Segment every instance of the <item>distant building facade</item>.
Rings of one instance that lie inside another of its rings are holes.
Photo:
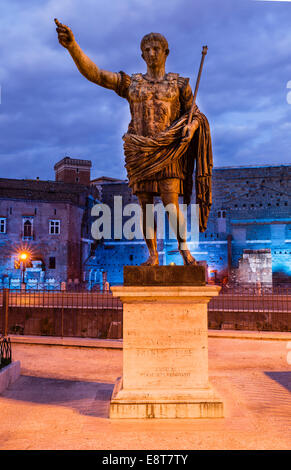
[[[67,285],[75,285],[83,282],[84,276],[83,272],[86,261],[90,256],[93,243],[91,236],[91,208],[96,202],[97,190],[90,183],[90,170],[91,162],[74,159],[67,157],[55,165],[56,173],[56,181],[0,179],[0,287],[19,288],[23,276],[27,288],[60,288],[62,282]],[[19,255],[22,251],[29,254],[29,262],[23,266],[19,261]]]
[[[275,282],[290,281],[291,271],[291,207],[290,188],[291,166],[282,164],[281,166],[236,167],[216,168],[213,172],[213,202],[206,231],[199,236],[199,244],[190,244],[190,250],[196,259],[207,264],[209,277],[213,281],[225,279],[229,282],[253,283],[253,279],[257,279],[264,284],[269,285]],[[99,244],[94,256],[91,260],[93,270],[100,269],[107,273],[107,278],[110,284],[123,283],[123,265],[138,265],[147,259],[147,249],[143,241],[129,241],[122,238],[118,240],[105,240]],[[100,201],[113,208],[114,196],[122,196],[123,207],[128,203],[137,202],[126,182],[121,180],[109,181],[99,178]],[[177,249],[177,243],[169,240],[160,240],[158,244],[160,264],[183,264]],[[192,197],[192,202],[195,203],[195,192]],[[264,258],[264,269],[261,262]]]
[[[139,202],[128,186],[127,181],[108,177],[90,179],[91,161],[66,157],[55,164],[56,181],[0,179],[0,287],[19,288],[23,275],[27,288],[60,288],[63,282],[66,288],[84,283],[90,289],[97,286],[103,287],[108,280],[110,285],[123,283],[123,265],[139,265],[147,259],[148,253],[143,239],[126,240],[122,233],[117,237],[113,238],[114,216],[114,196],[119,198],[118,215],[126,222],[131,216],[123,214],[124,207]],[[257,282],[267,286],[285,281],[291,282],[291,208],[290,187],[291,165],[280,166],[236,167],[216,168],[213,172],[213,202],[206,231],[199,234],[198,244],[190,240],[189,247],[195,259],[207,266],[208,278],[214,282],[223,281],[230,283],[244,284]],[[94,240],[91,232],[92,222],[97,218],[90,213],[94,205],[105,204],[111,208],[112,239]],[[177,242],[166,237],[158,241],[160,264],[183,264],[177,248]],[[32,255],[24,271],[18,261],[21,250],[27,250]],[[195,204],[195,192],[191,201]]]

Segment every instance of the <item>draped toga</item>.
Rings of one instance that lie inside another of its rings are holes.
[[[123,136],[124,144],[125,162],[129,183],[133,193],[146,192],[158,195],[158,181],[170,178],[176,178],[180,182],[179,189],[179,195],[183,196],[183,202],[188,205],[192,199],[194,163],[196,160],[195,177],[196,203],[199,204],[199,224],[201,232],[205,231],[212,202],[211,181],[213,162],[210,130],[207,118],[195,106],[193,118],[199,120],[199,126],[190,142],[182,142],[182,130],[187,123],[193,97],[188,78],[181,77],[177,74],[169,73],[161,80],[157,81],[148,79],[146,75],[136,74],[129,76],[123,72],[118,73],[118,83],[115,91],[120,96],[128,100],[132,117],[127,133]]]

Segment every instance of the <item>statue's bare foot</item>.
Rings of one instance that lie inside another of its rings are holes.
[[[141,266],[150,266],[159,265],[159,261],[158,256],[157,254],[152,254],[154,255],[150,255],[148,259],[143,264],[142,262]]]
[[[197,265],[197,263],[195,259],[191,254],[189,250],[179,250],[181,255],[183,259],[184,265]]]

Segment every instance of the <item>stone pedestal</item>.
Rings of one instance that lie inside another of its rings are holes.
[[[113,295],[120,297],[123,303],[123,377],[116,382],[110,405],[110,418],[206,418],[223,416],[223,403],[216,395],[208,381],[208,340],[207,305],[212,297],[218,295],[220,288],[216,286],[200,286],[127,285],[112,287]]]

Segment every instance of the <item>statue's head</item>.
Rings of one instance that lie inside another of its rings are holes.
[[[146,62],[146,63],[150,65],[154,62],[158,65],[158,63],[164,63],[169,53],[168,43],[165,37],[159,33],[149,33],[143,37],[140,45],[142,52],[142,57]]]

